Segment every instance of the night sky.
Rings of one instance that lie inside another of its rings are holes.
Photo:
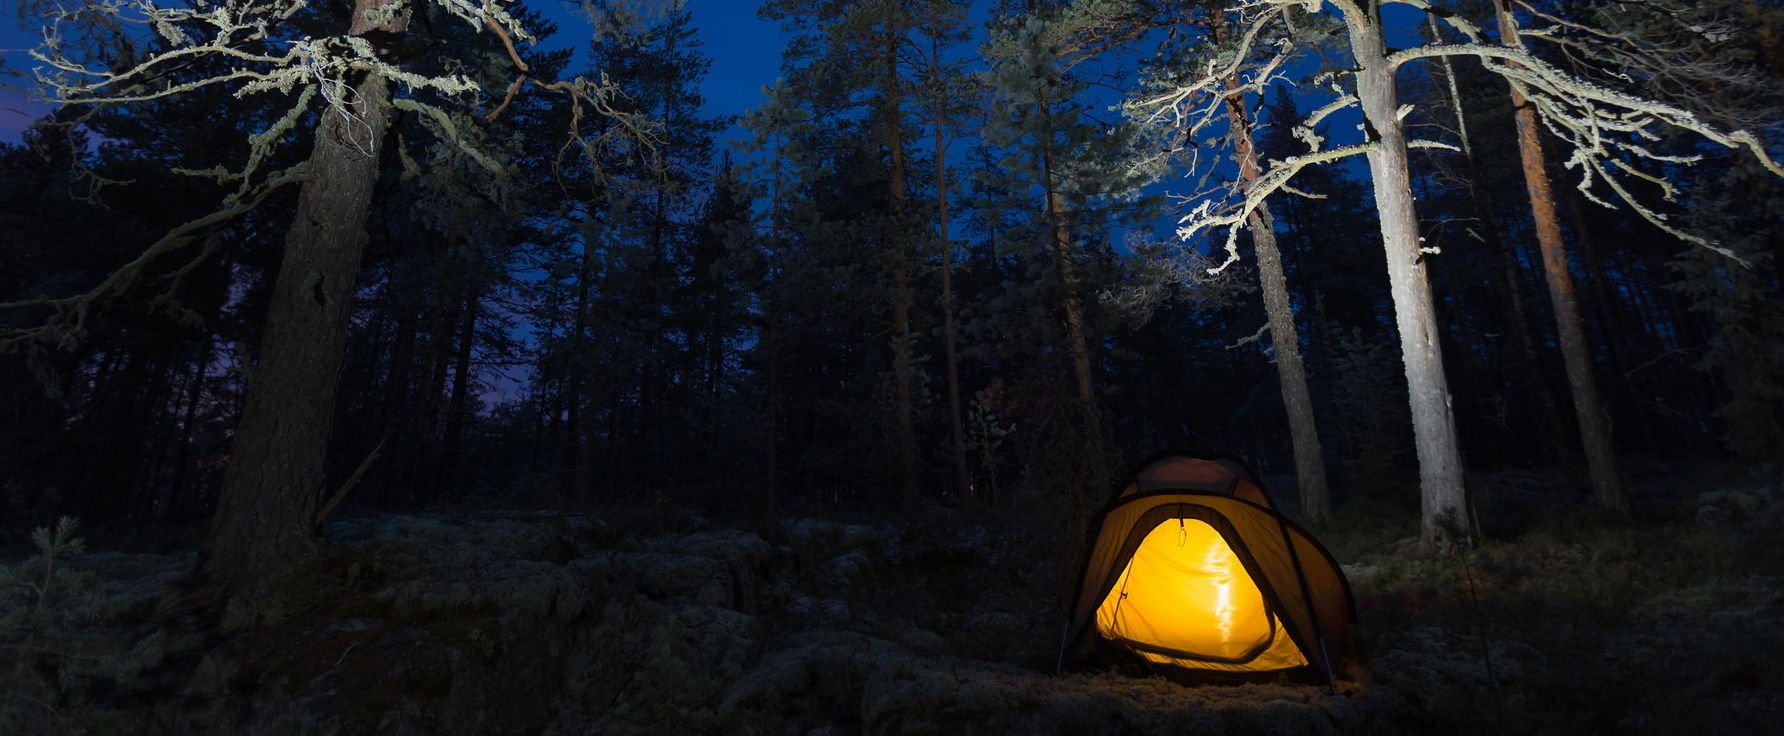
[[[776,81],[784,42],[777,23],[757,20],[755,0],[687,0],[686,5],[706,46],[705,53],[715,61],[705,81],[706,112],[713,115],[740,115],[762,100],[761,88]],[[48,106],[28,100],[28,77],[10,76],[28,71],[33,62],[24,52],[38,43],[34,22],[20,23],[11,18],[0,30],[0,53],[9,75],[0,91],[0,141],[15,142],[33,118],[47,111]],[[582,46],[589,29],[575,2],[532,0],[525,4],[541,11],[558,23],[558,32],[545,43],[547,47]]]

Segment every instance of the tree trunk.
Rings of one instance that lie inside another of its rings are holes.
[[[393,489],[398,487],[403,466],[398,460],[406,455],[404,428],[411,423],[413,393],[411,389],[415,358],[415,345],[420,315],[417,310],[404,303],[400,303],[401,297],[388,296],[397,314],[393,329],[395,333],[388,376],[383,385],[383,398],[379,406],[377,425],[384,439],[395,438],[390,454],[392,460],[385,463],[377,471],[380,478],[378,507],[388,510],[393,504]]]
[[[1544,265],[1545,276],[1557,323],[1557,331],[1596,504],[1619,513],[1628,511],[1617,472],[1614,448],[1600,401],[1582,319],[1577,306],[1554,198],[1546,171],[1546,164],[1539,137],[1537,115],[1515,82],[1511,86],[1521,161]],[[1509,45],[1518,45],[1517,31],[1505,2],[1499,2],[1497,10],[1502,40]]]
[[[1505,323],[1501,329],[1510,331],[1515,349],[1514,360],[1525,392],[1535,404],[1541,424],[1534,443],[1537,456],[1548,463],[1560,459],[1555,440],[1562,436],[1562,426],[1559,414],[1544,378],[1527,317],[1521,272],[1511,243],[1503,237],[1497,221],[1498,209],[1493,189],[1488,185],[1473,146],[1451,57],[1441,56],[1438,61],[1444,73],[1447,93],[1456,121],[1457,131],[1467,172],[1473,210],[1481,226],[1480,238],[1501,272],[1506,288],[1497,289]],[[1427,16],[1428,41],[1442,43],[1436,15]]]
[[[1080,297],[1078,278],[1073,260],[1064,197],[1058,188],[1053,171],[1050,141],[1041,141],[1041,150],[1043,179],[1042,184],[1045,190],[1046,215],[1049,227],[1049,244],[1054,256],[1064,292],[1063,302],[1067,344],[1067,350],[1072,362],[1076,399],[1088,412],[1094,401],[1094,394],[1090,366],[1084,305]],[[1045,99],[1037,99],[1043,120],[1051,117],[1050,105]]]
[[[1322,452],[1300,349],[1297,329],[1273,221],[1267,206],[1260,204],[1250,217],[1248,224],[1257,253],[1260,279],[1284,407],[1287,412],[1299,488],[1302,517],[1309,523],[1322,523],[1330,519],[1330,503]],[[1251,122],[1243,104],[1243,98],[1236,95],[1226,98],[1228,116],[1232,129],[1241,180],[1249,185],[1260,176],[1257,154],[1251,132]],[[1229,78],[1225,83],[1228,90],[1237,90],[1237,79]],[[1225,36],[1224,27],[1218,26],[1220,36]]]
[[[562,497],[585,500],[591,497],[593,452],[592,441],[584,442],[584,408],[593,411],[594,397],[588,373],[594,350],[588,343],[595,244],[586,236],[582,242],[577,275],[577,294],[574,308],[573,329],[569,358],[565,413],[565,434],[561,439],[559,481]],[[592,425],[587,431],[592,435]]]
[[[962,503],[968,500],[970,489],[960,392],[957,344],[957,332],[952,292],[953,254],[950,229],[949,196],[944,128],[945,112],[938,72],[933,83],[933,142],[935,153],[935,176],[937,195],[937,223],[941,245],[941,302],[943,321],[944,353],[955,469],[955,492]],[[931,35],[930,59],[933,64],[940,65],[938,36]]]
[[[1345,13],[1353,54],[1358,62],[1357,89],[1369,136],[1375,146],[1367,154],[1378,213],[1406,379],[1420,475],[1422,542],[1427,551],[1454,545],[1469,532],[1459,445],[1439,340],[1439,331],[1410,186],[1408,151],[1399,111],[1393,69],[1387,62],[1377,4],[1370,2],[1367,16]]]
[[[446,420],[444,458],[446,487],[456,491],[462,487],[464,467],[461,456],[466,423],[470,417],[469,396],[471,365],[476,339],[476,325],[480,310],[478,272],[474,269],[466,280],[464,302],[462,306],[454,369]]]
[[[460,303],[453,285],[463,277],[454,257],[446,265],[433,291],[426,358],[428,370],[427,380],[419,397],[418,414],[410,425],[402,429],[411,439],[409,469],[402,493],[413,504],[426,504],[437,496],[442,482],[440,460],[441,447],[439,430],[442,406],[448,388],[453,339],[460,321]]]
[[[191,448],[197,411],[203,393],[205,380],[211,360],[214,338],[207,338],[195,364],[192,376],[188,383],[184,406],[181,413],[180,434],[173,463],[173,475],[170,485],[166,517],[179,519],[179,505],[187,479],[188,458]]]
[[[780,472],[778,451],[780,428],[780,347],[779,274],[776,267],[782,244],[782,149],[778,144],[774,153],[774,175],[769,203],[770,235],[762,288],[765,294],[763,347],[768,355],[766,382],[766,463],[763,496],[764,533],[770,540],[778,540],[779,532],[777,503]]]
[[[1771,16],[1761,7],[1757,0],[1742,0],[1742,14],[1746,16],[1747,21],[1753,24],[1765,62],[1775,75],[1784,76],[1784,52],[1780,52],[1780,43],[1777,32],[1770,20]],[[1780,264],[1784,264],[1784,259],[1780,259]]]
[[[768,364],[767,370],[766,473],[763,500],[764,527],[770,539],[778,538],[778,483],[779,479],[778,452],[780,414],[779,409],[779,375],[780,359],[778,325],[779,315],[771,291],[766,317],[768,324],[767,336]],[[767,287],[772,290],[775,286],[771,283]]]
[[[1047,216],[1050,222],[1050,241],[1064,291],[1063,303],[1068,355],[1071,359],[1076,399],[1087,411],[1095,404],[1089,353],[1085,310],[1080,293],[1080,285],[1072,255],[1063,194],[1058,191],[1050,173],[1046,177]]]
[[[903,230],[905,223],[905,166],[898,95],[897,54],[898,36],[888,31],[886,38],[884,110],[890,160],[889,194],[891,210],[888,238],[893,258],[892,274],[895,288],[893,319],[897,425],[900,463],[899,499],[906,508],[914,508],[917,500],[916,455],[912,403],[913,368],[911,363],[909,262]]]
[[[226,597],[225,625],[247,625],[280,618],[288,611],[287,581],[318,562],[317,511],[350,312],[384,135],[389,123],[390,92],[386,78],[373,74],[355,83],[349,110],[331,106],[322,115],[266,319],[259,360],[252,372],[202,570]],[[371,11],[397,0],[357,0],[350,33],[359,37],[371,32],[402,33],[409,15],[402,11],[373,27]]]

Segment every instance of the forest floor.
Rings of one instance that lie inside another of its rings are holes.
[[[1467,555],[1419,558],[1405,541],[1417,530],[1413,509],[1354,497],[1318,535],[1343,563],[1357,596],[1359,619],[1337,689],[1291,682],[1189,685],[1110,670],[1054,675],[1061,576],[1045,561],[1054,542],[1002,515],[934,509],[917,518],[869,523],[806,519],[782,522],[772,540],[685,512],[639,511],[598,515],[486,510],[344,518],[326,526],[332,561],[317,604],[283,624],[247,633],[220,633],[214,615],[184,607],[179,582],[194,558],[103,544],[55,562],[65,573],[44,597],[13,581],[0,609],[0,733],[604,734],[1085,733],[1204,734],[1766,732],[1784,718],[1784,674],[1772,660],[1784,648],[1784,487],[1743,470],[1675,475],[1631,472],[1635,520],[1612,522],[1583,509],[1552,475],[1507,472],[1471,479],[1485,540]],[[44,560],[25,561],[16,544],[5,573],[42,581]]]

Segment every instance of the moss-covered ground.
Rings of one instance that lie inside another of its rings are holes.
[[[600,514],[476,510],[348,517],[326,527],[332,558],[302,614],[261,630],[227,633],[180,581],[193,562],[191,553],[142,551],[89,530],[86,547],[48,556],[19,544],[7,558],[0,622],[0,733],[603,734],[1079,733],[1190,734],[1253,733],[1770,733],[1784,718],[1784,544],[1784,493],[1768,477],[1743,468],[1671,474],[1663,468],[1631,473],[1634,518],[1610,518],[1584,508],[1564,480],[1539,473],[1501,473],[1471,479],[1480,534],[1473,550],[1432,557],[1416,552],[1416,510],[1389,489],[1347,493],[1334,522],[1316,531],[1351,577],[1360,615],[1337,689],[1293,680],[1198,684],[1127,669],[1054,673],[1062,578],[1049,525],[1006,511],[931,510],[915,517],[790,520],[765,535],[671,507]]]

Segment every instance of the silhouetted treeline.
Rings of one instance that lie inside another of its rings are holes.
[[[1130,161],[1144,141],[1111,111],[1106,83],[1140,67],[1140,52],[1116,44],[1089,64],[1068,64],[1024,25],[1058,11],[1052,3],[994,3],[991,32],[972,29],[964,1],[864,4],[774,0],[763,8],[794,39],[766,103],[738,120],[705,116],[700,83],[712,62],[684,10],[642,32],[528,58],[543,79],[589,67],[615,80],[627,110],[656,122],[647,142],[604,147],[598,175],[565,159],[567,112],[546,95],[523,95],[476,136],[502,159],[499,177],[466,156],[418,170],[433,122],[398,110],[373,197],[329,445],[327,494],[365,466],[346,504],[395,510],[459,503],[596,507],[674,499],[740,513],[939,504],[1002,505],[1024,494],[1107,483],[1112,468],[1166,446],[1237,453],[1274,476],[1295,470],[1248,238],[1235,267],[1187,281],[1150,258],[1170,235],[1177,181],[1137,174]],[[149,267],[124,293],[93,306],[78,342],[26,341],[0,356],[0,490],[8,523],[34,523],[60,513],[124,525],[207,518],[214,509],[296,195],[284,192]],[[1579,174],[1552,164],[1565,237],[1605,414],[1620,454],[1672,458],[1784,454],[1784,183],[1732,150],[1667,141],[1703,159],[1659,174],[1681,185],[1677,201],[1636,192],[1685,227],[1711,236],[1741,260],[1680,241],[1630,213],[1590,202],[1572,188]],[[1459,433],[1468,468],[1582,466],[1505,83],[1467,60],[1454,66],[1473,156],[1418,150],[1413,171]],[[231,163],[272,111],[218,91],[147,107],[107,108],[73,128],[42,124],[0,150],[0,302],[88,289],[172,227],[213,210],[228,186],[175,172]],[[1334,498],[1400,492],[1416,482],[1405,384],[1366,172],[1341,165],[1308,169],[1272,208]],[[1692,90],[1775,142],[1784,66],[1775,46],[1776,10],[1765,10],[1715,48],[1771,87]],[[1446,81],[1422,66],[1399,75],[1410,123],[1455,138]],[[1303,103],[1283,84],[1256,111],[1262,158],[1293,156]],[[43,323],[45,308],[0,311],[7,329]]]

